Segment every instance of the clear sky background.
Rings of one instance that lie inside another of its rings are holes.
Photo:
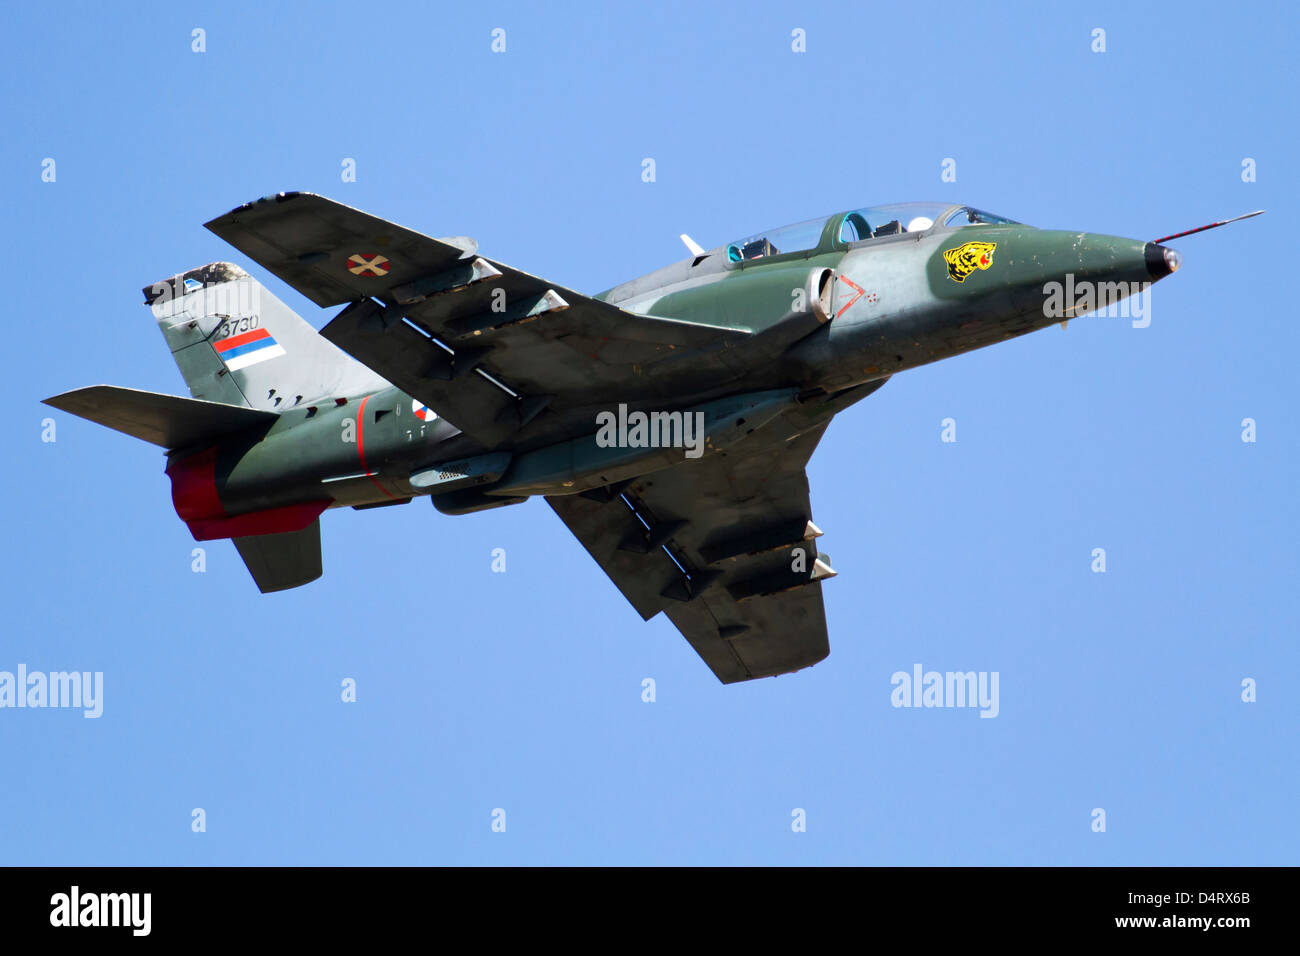
[[[3,498],[6,508],[0,669],[103,671],[105,712],[0,710],[0,862],[32,864],[1293,864],[1298,862],[1297,439],[1295,12],[1288,4],[820,4],[704,4],[321,4],[12,6],[1,41],[6,322]],[[645,625],[542,501],[455,519],[418,500],[406,507],[324,516],[325,577],[302,590],[261,597],[229,542],[209,543],[206,574],[191,572],[192,538],[173,512],[159,449],[37,404],[46,395],[102,382],[187,395],[139,288],[215,259],[239,262],[319,328],[329,316],[200,227],[202,222],[266,193],[313,190],[431,235],[474,235],[485,255],[591,293],[682,258],[681,231],[707,246],[838,209],[917,198],[961,201],[1036,225],[1151,238],[1266,206],[1267,216],[1178,242],[1184,269],[1155,288],[1149,329],[1112,317],[1078,321],[905,374],[835,420],[810,466],[814,515],[840,576],[824,585],[832,656],[800,674],[724,688],[662,616]],[[890,707],[891,674],[914,666],[1000,673],[1000,715]],[[945,417],[957,421],[957,443],[939,441]],[[505,548],[507,573],[491,572],[492,549]],[[494,27],[506,29],[506,53],[489,50]],[[56,418],[57,442],[40,441],[45,416]],[[339,700],[346,677],[357,680],[358,702]],[[1241,441],[1243,418],[1257,421],[1258,442]],[[356,159],[357,183],[341,182],[343,159]],[[791,832],[793,809],[807,811],[807,833]],[[956,160],[957,182],[940,182],[943,159]],[[191,832],[192,809],[206,810],[207,832]],[[1106,53],[1091,52],[1093,28],[1106,29]],[[506,810],[506,833],[490,831],[493,808]],[[791,52],[793,29],[806,30],[807,53]],[[1107,549],[1107,573],[1089,569],[1097,547]],[[1241,701],[1243,679],[1257,681],[1258,702]],[[1258,182],[1242,182],[1243,158],[1256,160]],[[193,28],[206,30],[206,53],[191,52]],[[1106,809],[1106,833],[1091,830],[1093,808]],[[642,679],[656,680],[657,701],[642,702]]]

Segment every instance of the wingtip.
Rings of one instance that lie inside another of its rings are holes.
[[[69,400],[94,392],[99,389],[109,388],[113,387],[103,383],[95,385],[81,386],[40,400],[42,404],[63,411],[68,411],[67,407]]]
[[[215,232],[214,226],[231,217],[260,206],[270,203],[282,203],[301,197],[317,197],[314,193],[303,191],[285,191],[267,195],[240,205],[204,223],[204,227]]]

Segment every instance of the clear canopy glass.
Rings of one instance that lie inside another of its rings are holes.
[[[958,206],[951,203],[911,202],[866,207],[830,216],[820,217],[762,232],[728,244],[728,258],[735,262],[759,259],[782,254],[817,249],[828,221],[841,220],[836,240],[849,243],[895,235],[928,231],[938,223],[947,228],[977,224],[1020,224],[1013,220],[966,206]]]
[[[831,217],[823,216],[818,218],[769,230],[729,244],[729,258],[733,261],[758,259],[785,253],[810,250],[817,247],[826,224]]]
[[[910,202],[867,207],[847,212],[841,225],[839,239],[843,242],[852,242],[894,235],[927,231],[952,207],[952,203]]]

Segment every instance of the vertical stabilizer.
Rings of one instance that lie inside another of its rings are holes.
[[[143,291],[176,362],[195,398],[277,412],[322,400],[366,394],[389,386],[387,382],[318,334],[315,329],[239,267],[230,263],[212,263],[146,287]]]

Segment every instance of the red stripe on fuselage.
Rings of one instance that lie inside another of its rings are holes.
[[[363,430],[364,424],[364,412],[366,404],[372,396],[368,395],[361,400],[357,415],[357,441],[360,464],[363,470],[375,485],[386,497],[396,500],[371,472],[366,463],[364,452]]]

